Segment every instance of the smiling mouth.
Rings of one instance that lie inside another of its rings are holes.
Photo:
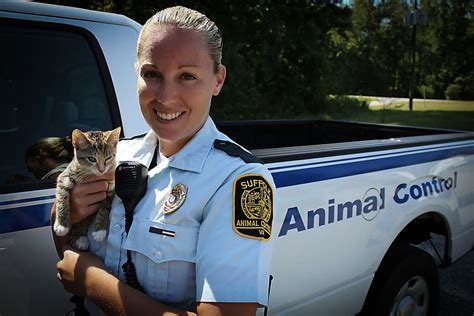
[[[159,112],[155,110],[154,109],[155,114],[161,119],[167,121],[171,121],[176,119],[181,116],[184,112],[167,113]]]

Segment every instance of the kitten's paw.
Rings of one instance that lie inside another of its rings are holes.
[[[54,225],[54,232],[55,232],[57,236],[62,236],[66,235],[69,231],[69,227],[66,227],[62,225],[57,222],[55,222]]]
[[[105,230],[98,230],[100,231],[95,231],[91,233],[93,238],[98,242],[100,242],[104,240],[107,234],[107,231]]]
[[[73,243],[73,247],[77,248],[79,250],[87,250],[89,246],[89,242],[86,236],[81,236],[81,237],[74,241]]]

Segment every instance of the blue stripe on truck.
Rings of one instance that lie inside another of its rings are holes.
[[[29,202],[39,202],[43,200],[55,199],[55,195],[47,195],[49,196],[45,196],[26,198],[13,200],[5,201],[0,201],[0,206],[4,206],[14,204]]]
[[[271,167],[268,169],[272,172],[278,170],[289,169],[293,169],[296,167],[313,167],[313,166],[325,164],[325,165],[346,162],[351,162],[356,159],[367,160],[371,158],[381,158],[393,156],[401,156],[416,153],[431,151],[452,149],[464,147],[474,146],[474,142],[466,144],[457,144],[446,146],[447,145],[436,147],[428,147],[424,149],[419,148],[412,150],[405,150],[401,152],[397,152],[391,151],[382,153],[378,152],[373,154],[367,153],[359,157],[355,156],[342,158],[330,157],[334,159],[324,160],[294,164]]]
[[[384,155],[373,157],[369,160],[365,157],[358,157],[363,161],[334,161],[338,164],[326,165],[334,162],[329,161],[319,166],[308,166],[303,169],[283,171],[273,171],[272,174],[277,188],[316,182],[366,173],[429,162],[448,158],[460,155],[467,155],[474,154],[474,145],[452,148],[441,148],[426,152],[394,153],[395,157],[388,157]],[[48,203],[20,207],[16,207],[0,210],[0,233],[7,233],[27,229],[42,227],[50,225],[50,210],[53,203],[47,202]],[[44,197],[39,197],[35,199],[28,198],[28,202],[34,200],[39,201],[44,200]],[[20,202],[17,199],[15,203]]]
[[[466,147],[438,150],[430,152],[414,153],[393,157],[387,157],[368,160],[358,161],[333,165],[316,166],[303,169],[275,172],[271,172],[277,188],[285,187],[333,179],[390,169],[404,166],[413,165],[430,162],[438,160],[445,159],[459,155],[467,155],[474,154],[474,146],[466,146]]]
[[[51,225],[50,224],[50,212],[52,203],[48,203],[44,204],[39,204],[35,205],[12,208],[10,209],[0,210],[0,233],[7,233],[21,230],[37,228]]]

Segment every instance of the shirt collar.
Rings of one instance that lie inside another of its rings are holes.
[[[169,165],[171,167],[192,172],[201,173],[206,159],[213,145],[213,141],[219,133],[212,119],[208,117],[204,125],[182,149],[170,158]]]
[[[204,125],[183,148],[169,159],[167,166],[183,170],[201,173],[208,154],[213,145],[214,140],[220,135],[212,119],[208,117]],[[132,160],[137,161],[146,166],[150,166],[157,144],[157,137],[151,129],[139,142],[132,145],[123,145],[119,142],[119,146],[126,146],[128,147],[120,151],[123,154],[117,157],[118,161]]]
[[[146,135],[137,142],[131,142],[131,143],[127,141],[123,143],[119,141],[119,145],[117,159],[118,162],[130,160],[137,161],[146,166],[150,166],[157,144],[157,137],[151,129]]]

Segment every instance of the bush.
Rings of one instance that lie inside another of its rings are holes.
[[[359,113],[360,112],[368,111],[368,102],[365,100],[361,100],[354,98],[349,97],[345,96],[337,95],[328,97],[327,102],[326,111],[330,114],[350,114],[355,112]]]
[[[448,86],[445,92],[446,99],[451,100],[459,100],[461,96],[462,90],[462,88],[460,84],[453,83]]]
[[[422,98],[426,98],[430,99],[435,98],[435,89],[433,86],[429,85],[421,85],[416,87],[417,89],[418,95],[422,97]]]

